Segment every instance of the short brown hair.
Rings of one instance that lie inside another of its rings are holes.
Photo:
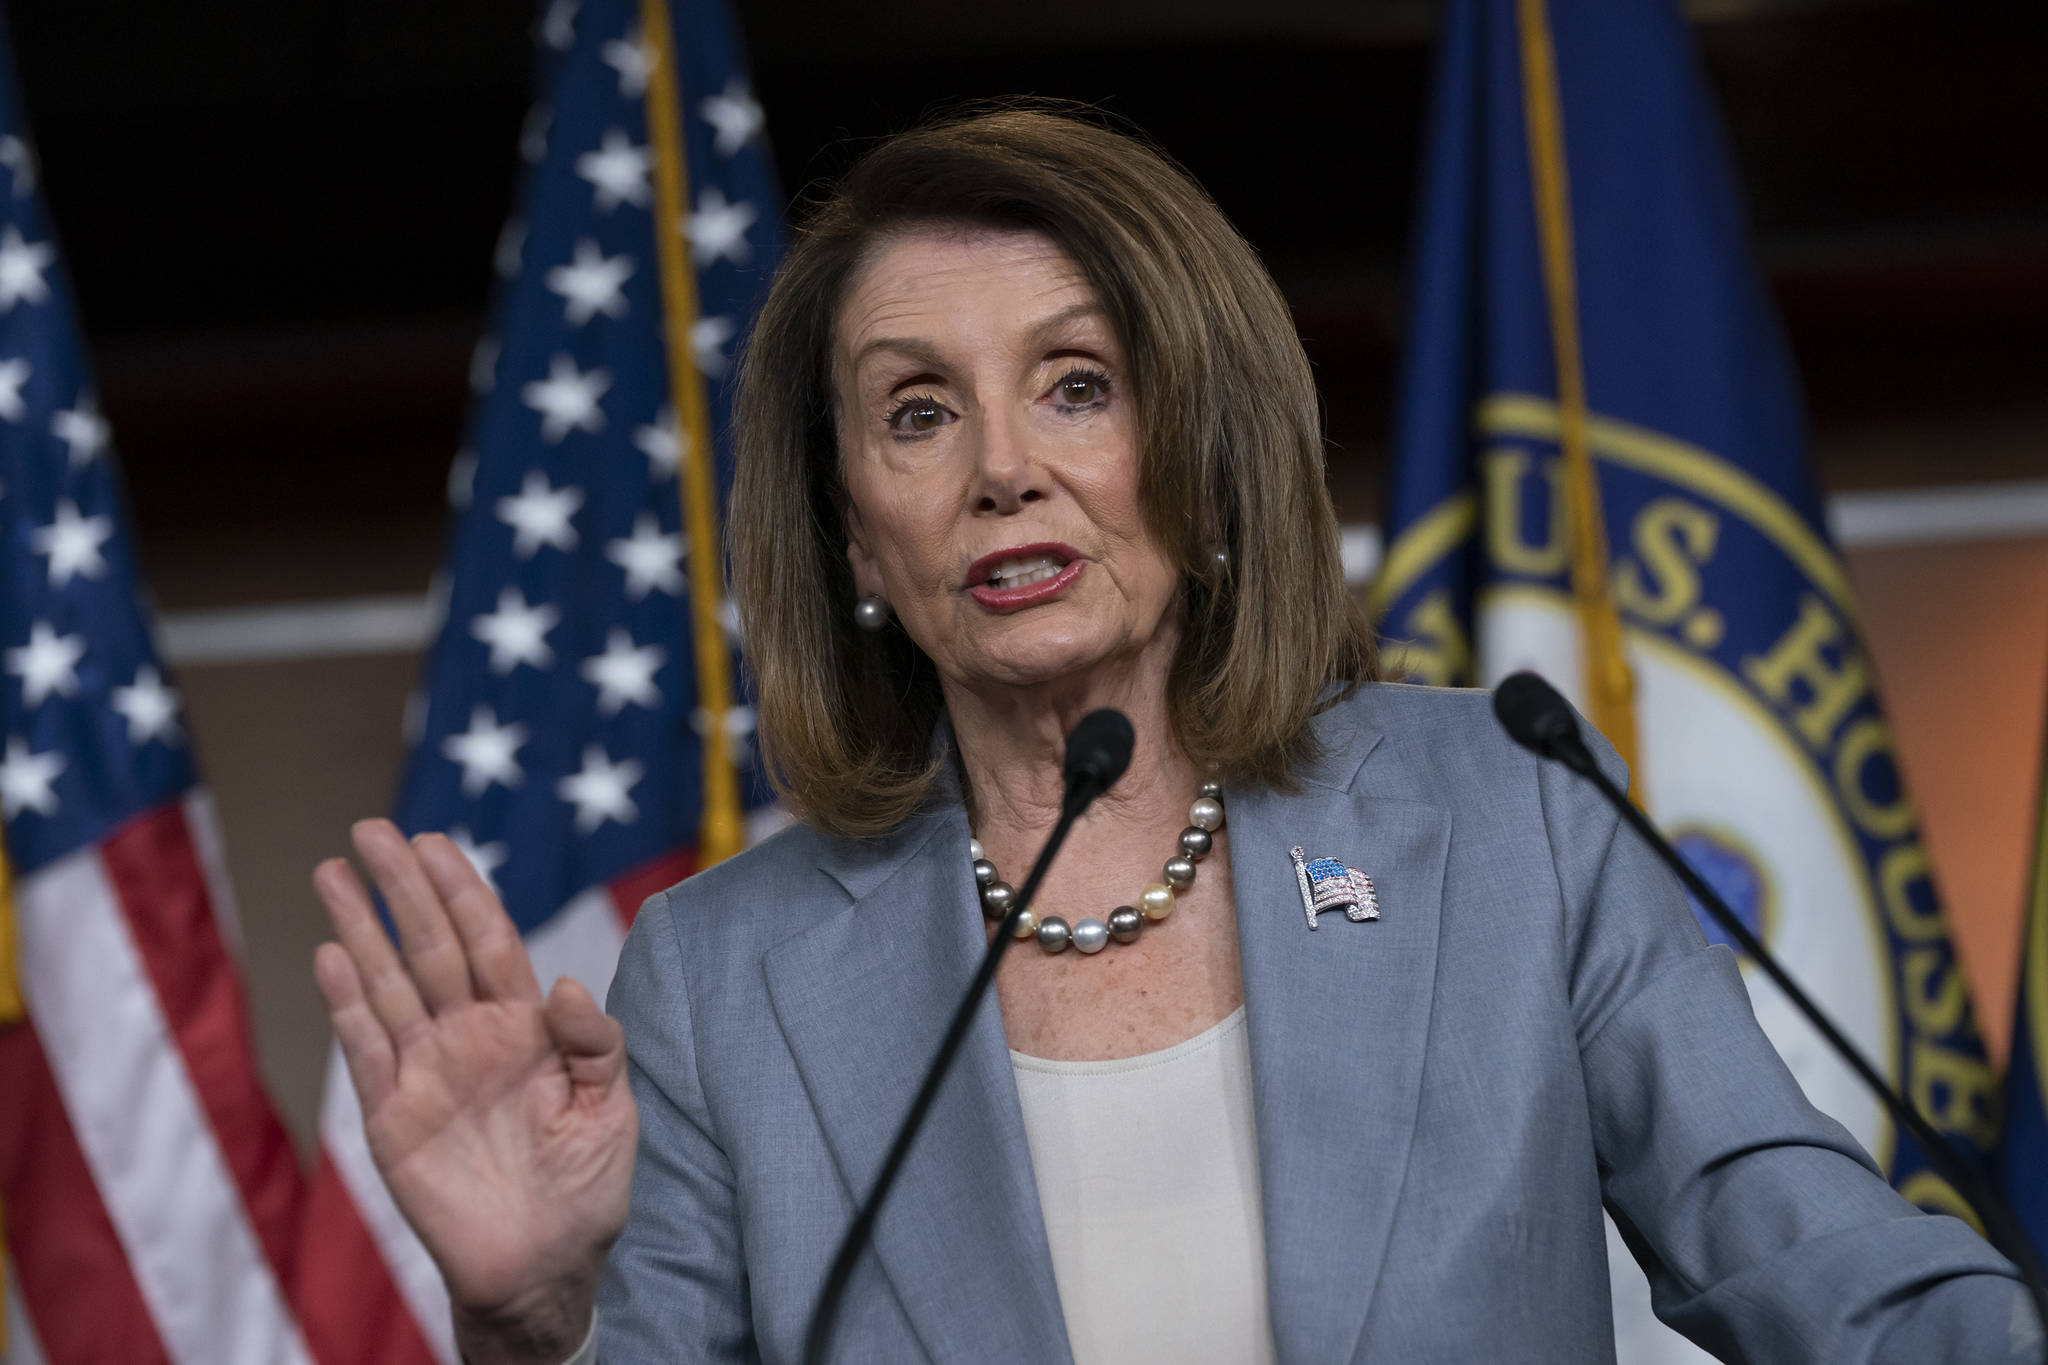
[[[935,122],[876,144],[804,217],[757,320],[741,369],[735,406],[736,474],[728,525],[736,596],[758,697],[759,738],[772,782],[796,814],[827,831],[854,836],[887,832],[918,808],[936,773],[933,733],[944,708],[934,665],[899,628],[868,635],[855,629],[832,381],[833,328],[851,280],[888,235],[926,225],[1037,231],[1063,249],[1094,288],[1126,350],[1141,439],[1139,496],[1156,538],[1182,573],[1180,645],[1167,684],[1175,739],[1189,755],[1236,780],[1286,786],[1314,748],[1307,721],[1328,701],[1331,682],[1352,686],[1377,674],[1373,640],[1341,578],[1336,517],[1325,486],[1318,398],[1286,304],[1257,257],[1195,181],[1148,142],[1074,108],[1012,105]]]

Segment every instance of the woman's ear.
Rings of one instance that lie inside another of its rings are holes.
[[[843,505],[842,516],[847,535],[847,558],[853,575],[857,597],[884,597],[881,577],[877,563],[869,548],[865,528],[857,508],[849,501]]]

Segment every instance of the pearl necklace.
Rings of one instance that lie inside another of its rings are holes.
[[[1137,940],[1145,920],[1164,921],[1174,910],[1176,891],[1185,891],[1195,881],[1197,865],[1213,849],[1213,834],[1225,825],[1221,782],[1204,781],[1189,813],[1189,826],[1179,834],[1179,853],[1164,862],[1161,881],[1145,886],[1137,906],[1119,905],[1105,920],[1090,917],[1071,925],[1060,916],[1038,916],[1029,906],[1016,916],[1014,935],[1017,940],[1035,936],[1042,950],[1055,955],[1071,945],[1085,955],[1101,951],[1111,939],[1123,944]],[[997,923],[1010,914],[1017,893],[985,856],[979,839],[970,838],[970,855],[983,913]]]

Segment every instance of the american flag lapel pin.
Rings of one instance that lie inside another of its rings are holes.
[[[1328,910],[1342,909],[1349,920],[1359,922],[1379,919],[1379,911],[1375,887],[1370,876],[1333,858],[1307,859],[1301,845],[1290,850],[1304,911],[1311,931],[1318,927],[1318,914]]]

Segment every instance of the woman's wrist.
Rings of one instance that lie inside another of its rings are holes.
[[[452,1309],[457,1348],[465,1365],[564,1365],[585,1343],[593,1323],[596,1284],[594,1275],[555,1284],[502,1305],[479,1310],[457,1306]]]

